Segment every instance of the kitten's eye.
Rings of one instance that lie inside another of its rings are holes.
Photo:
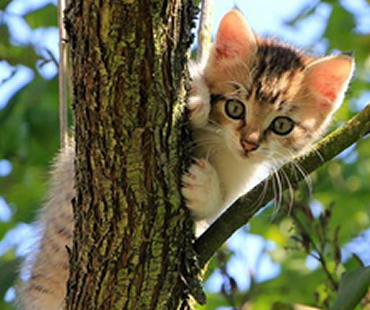
[[[271,126],[271,130],[275,133],[279,135],[286,135],[290,133],[293,130],[294,126],[294,122],[291,118],[282,116],[278,117],[277,117],[272,121]]]
[[[245,112],[245,108],[244,104],[240,101],[235,99],[230,99],[226,101],[225,107],[225,111],[228,116],[233,119],[242,119],[244,116]]]

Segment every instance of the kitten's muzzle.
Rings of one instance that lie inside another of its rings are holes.
[[[251,141],[243,138],[243,139],[240,140],[240,144],[241,144],[245,152],[251,152],[259,148],[259,143],[255,142],[256,141]]]

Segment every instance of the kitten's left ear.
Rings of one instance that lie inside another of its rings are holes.
[[[238,58],[242,59],[247,56],[247,57],[255,51],[256,47],[256,38],[253,32],[242,13],[238,9],[233,9],[226,14],[222,19],[219,27],[217,33],[213,51],[213,57],[218,61],[222,61],[227,59]]]
[[[325,109],[332,110],[332,111],[339,107],[343,99],[344,95],[354,71],[354,59],[347,55],[336,55],[322,58],[313,62],[306,68],[305,73],[304,83],[311,93],[313,95],[319,100],[320,107]]]

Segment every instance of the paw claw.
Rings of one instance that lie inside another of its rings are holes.
[[[205,161],[204,160],[196,159],[195,160],[196,164],[201,168],[204,169],[205,167]]]
[[[222,204],[221,192],[217,173],[213,166],[205,159],[198,159],[194,158],[194,163],[190,166],[189,171],[182,176],[182,193],[186,201],[187,205],[197,219],[202,219],[214,214]]]

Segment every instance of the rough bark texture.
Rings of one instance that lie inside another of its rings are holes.
[[[179,159],[187,156],[184,144],[184,133],[177,123],[185,93],[184,89],[183,68],[187,61],[186,54],[191,40],[190,29],[194,11],[191,1],[148,1],[76,0],[68,7],[66,24],[71,44],[73,75],[73,103],[75,122],[77,195],[74,205],[76,223],[73,249],[71,249],[71,271],[68,286],[67,309],[130,309],[134,310],[157,309],[176,309],[186,305],[187,291],[181,279],[182,270],[187,269],[185,255],[191,241],[191,222],[187,211],[183,206],[179,190],[179,181],[182,165]]]

